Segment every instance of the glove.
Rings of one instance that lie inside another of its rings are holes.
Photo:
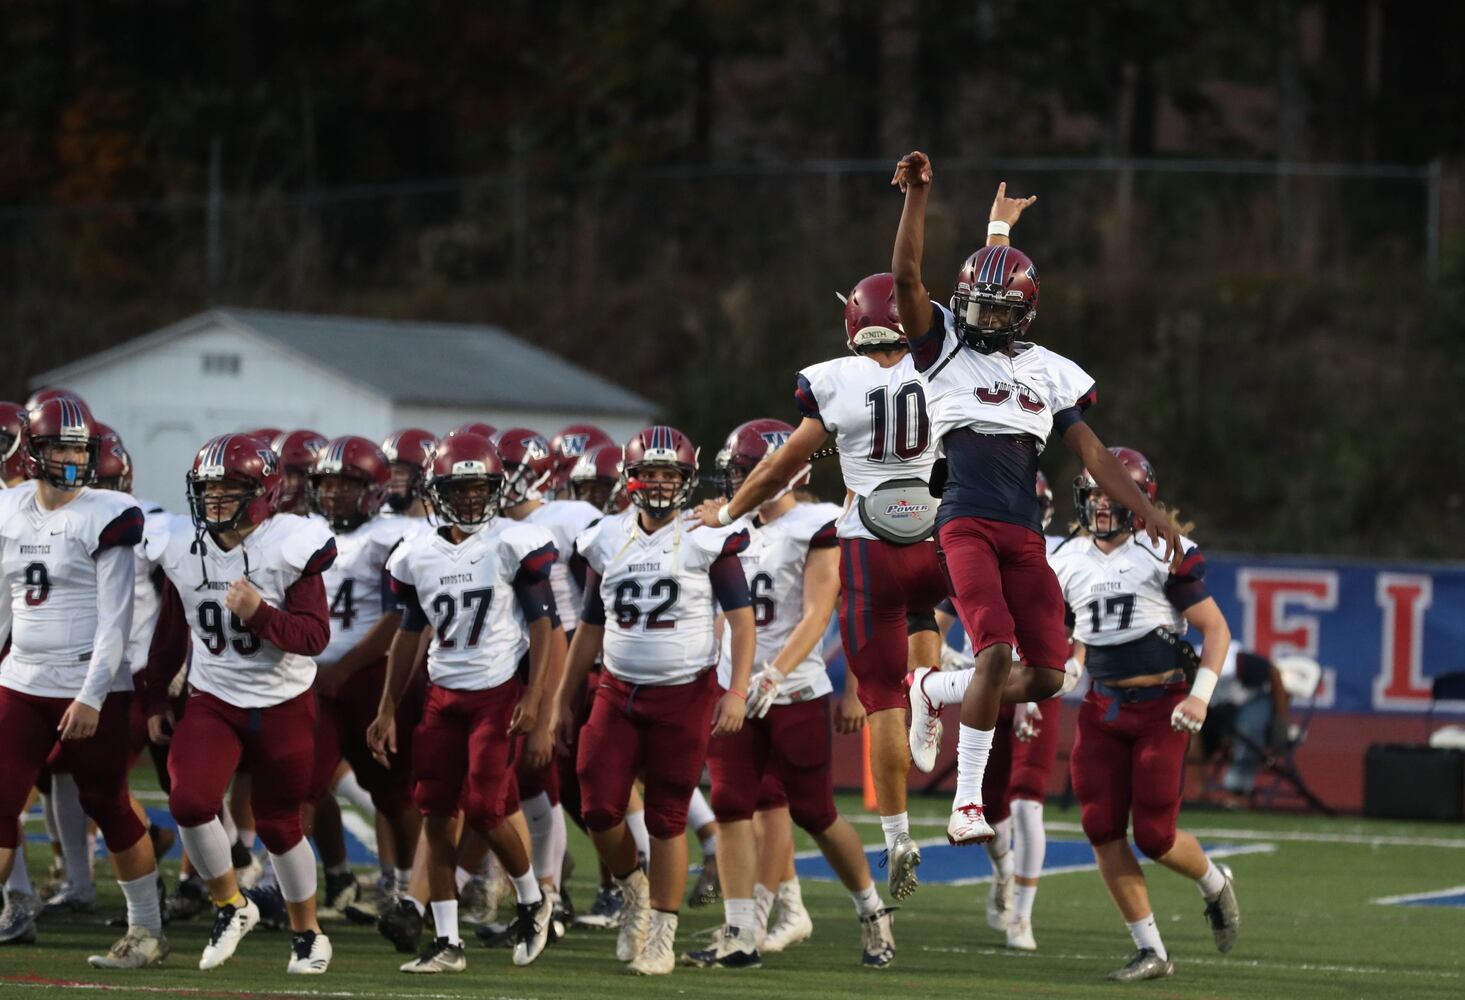
[[[786,676],[771,664],[765,663],[760,671],[752,678],[746,703],[746,718],[764,718],[772,705]]]
[[[1018,704],[1015,709],[1013,724],[1013,734],[1020,742],[1028,742],[1036,738],[1041,732],[1039,724],[1044,720],[1037,703],[1031,702]]]

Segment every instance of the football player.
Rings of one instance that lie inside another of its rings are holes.
[[[612,514],[624,511],[630,502],[624,491],[624,479],[621,467],[621,448],[617,445],[609,444],[596,446],[588,450],[576,463],[569,474],[570,492],[573,499],[585,502],[604,514]]]
[[[549,441],[552,469],[544,491],[548,498],[563,499],[569,495],[572,471],[581,459],[596,448],[612,447],[619,458],[619,448],[608,434],[598,427],[588,424],[573,424],[565,427]]]
[[[515,965],[529,965],[541,954],[549,935],[552,903],[540,890],[525,842],[506,818],[519,810],[511,755],[514,737],[534,730],[559,626],[549,574],[557,555],[551,536],[542,528],[497,517],[504,479],[503,465],[492,443],[478,434],[452,433],[437,446],[426,472],[425,490],[443,527],[404,542],[387,563],[393,586],[403,606],[403,615],[390,649],[387,680],[367,738],[380,761],[400,752],[395,716],[411,678],[421,634],[430,623],[434,630],[427,660],[429,683],[422,719],[413,737],[414,800],[424,816],[431,908],[437,936],[401,971],[411,973],[460,972],[467,967],[458,928],[456,815],[462,802],[465,823],[486,839],[512,879],[518,899]],[[527,683],[521,685],[516,672],[526,653],[529,659]]]
[[[811,366],[798,373],[795,400],[803,419],[787,442],[756,467],[729,502],[705,501],[698,510],[704,525],[726,524],[752,512],[781,492],[831,432],[836,435],[841,472],[848,492],[843,513],[837,521],[841,570],[840,629],[851,672],[858,678],[858,695],[868,715],[872,775],[886,843],[890,894],[901,900],[916,890],[920,850],[910,836],[906,805],[906,781],[910,760],[906,730],[907,614],[928,614],[947,593],[935,545],[925,541],[934,507],[927,485],[935,458],[926,407],[924,384],[909,361],[906,336],[895,308],[891,274],[873,274],[860,281],[846,299],[844,320],[849,356]],[[902,536],[894,532],[925,525]]]
[[[1175,529],[1161,518],[1083,419],[1097,395],[1093,379],[1073,362],[1040,346],[1021,341],[1036,316],[1040,283],[1032,260],[1008,243],[1009,227],[1035,199],[1008,198],[1001,184],[991,210],[987,245],[968,257],[959,272],[950,310],[933,303],[921,277],[925,208],[933,174],[926,154],[914,151],[899,162],[892,182],[906,197],[892,258],[898,313],[910,338],[911,356],[927,390],[932,439],[939,442],[946,458],[946,477],[938,517],[941,552],[956,608],[972,640],[977,662],[961,708],[957,787],[946,835],[956,845],[986,842],[994,834],[985,817],[981,787],[998,715],[1004,702],[1040,701],[1061,692],[1067,655],[1062,596],[1048,564],[1033,484],[1039,454],[1055,428],[1106,490],[1142,517],[1153,540],[1163,537],[1165,557],[1180,560]],[[1013,668],[1013,646],[1021,648],[1024,664]]]
[[[689,866],[685,833],[689,801],[700,777],[710,738],[737,732],[742,724],[756,638],[749,588],[737,555],[748,544],[745,530],[697,530],[681,514],[697,484],[697,450],[682,432],[660,424],[641,431],[623,447],[623,462],[632,508],[621,514],[604,518],[577,538],[576,549],[587,564],[584,607],[560,693],[562,732],[573,727],[573,700],[599,653],[605,661],[589,719],[579,737],[578,764],[584,817],[597,849],[621,887],[625,901],[616,956],[638,974],[668,974],[676,966],[675,933]],[[644,774],[645,817],[650,837],[649,880],[639,867],[635,840],[623,819],[637,774]],[[731,671],[725,694],[716,681],[715,607],[721,607],[731,634]]]
[[[1124,982],[1163,978],[1174,972],[1149,902],[1145,877],[1126,836],[1132,821],[1134,844],[1148,857],[1196,882],[1205,901],[1205,914],[1218,949],[1225,954],[1234,946],[1241,918],[1230,870],[1211,861],[1192,834],[1177,829],[1184,759],[1190,735],[1200,730],[1231,639],[1227,622],[1204,585],[1205,559],[1199,548],[1182,532],[1173,513],[1161,509],[1183,556],[1177,566],[1144,530],[1133,510],[1114,499],[1087,467],[1075,481],[1074,498],[1082,533],[1057,548],[1051,560],[1092,682],[1082,704],[1070,761],[1074,791],[1080,803],[1082,826],[1094,850],[1101,874],[1132,935],[1137,952],[1108,978]],[[1108,453],[1153,512],[1157,486],[1153,468],[1140,452],[1117,446]],[[1202,646],[1193,681],[1187,679],[1195,655],[1183,637],[1189,625],[1201,632]]]
[[[776,776],[794,822],[811,835],[850,892],[862,927],[863,965],[884,968],[894,957],[892,912],[881,905],[857,831],[835,809],[831,765],[831,685],[820,646],[839,592],[839,553],[835,526],[841,510],[834,504],[798,503],[792,491],[808,482],[810,467],[806,463],[777,495],[739,523],[751,537],[740,557],[749,586],[757,637],[755,660],[762,665],[750,685],[743,728],[712,741],[708,758],[720,844],[718,872],[724,896],[725,922],[711,947],[683,954],[683,963],[701,967],[746,968],[760,966],[763,929],[757,922],[754,894],[758,858],[752,820],[767,776]],[[716,459],[726,496],[734,495],[757,464],[791,438],[794,427],[774,419],[759,419],[734,428]],[[719,667],[719,683],[732,685],[730,640]],[[773,942],[780,951],[799,936],[791,925]],[[782,903],[794,911],[796,883]]]
[[[276,454],[251,435],[227,434],[205,443],[186,477],[190,517],[171,517],[150,552],[169,580],[148,659],[149,732],[154,742],[171,740],[169,805],[189,856],[216,907],[213,925],[198,966],[205,971],[223,965],[261,918],[257,905],[240,894],[228,835],[218,816],[227,786],[243,761],[252,775],[252,811],[284,899],[292,932],[288,973],[317,975],[328,970],[332,950],[316,919],[316,857],[302,831],[301,808],[307,799],[314,756],[316,657],[328,646],[330,627],[322,574],[336,558],[336,543],[324,521],[275,512],[283,481]],[[175,720],[166,697],[172,673],[190,650],[189,696],[183,718]]]
[[[127,906],[127,932],[105,955],[93,955],[88,962],[96,968],[139,968],[163,961],[170,948],[162,935],[154,850],[147,831],[132,808],[126,777],[128,729],[132,684],[126,656],[133,609],[134,547],[143,540],[144,516],[130,495],[93,489],[101,444],[91,412],[73,397],[52,396],[26,413],[24,431],[30,481],[0,493],[0,565],[8,590],[0,601],[0,635],[9,635],[9,650],[0,666],[0,750],[6,762],[0,778],[0,880],[8,879],[17,857],[17,823],[40,770],[53,750],[75,781],[82,806],[102,830]],[[9,897],[0,928],[5,940],[34,939],[29,913],[16,913]]]
[[[271,439],[270,446],[278,457],[282,480],[281,494],[277,509],[281,512],[302,515],[311,515],[308,490],[308,479],[316,459],[328,440],[318,432],[303,429],[283,432]]]
[[[418,428],[406,428],[394,432],[382,441],[380,446],[390,465],[390,476],[382,516],[399,516],[421,521],[427,516],[421,490],[424,465],[438,442],[437,436]]]
[[[13,402],[0,402],[0,487],[9,487],[24,481],[23,421],[26,411]]]

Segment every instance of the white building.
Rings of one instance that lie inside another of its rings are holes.
[[[588,422],[601,427],[620,442],[654,420],[658,408],[651,401],[494,327],[293,314],[224,307],[213,309],[29,380],[32,388],[61,385],[85,398],[97,418],[117,430],[133,457],[137,494],[184,512],[184,478],[199,447],[213,435],[265,426],[314,429],[329,437],[351,433],[379,441],[399,427],[422,427],[439,435],[466,421],[481,420],[497,427],[526,426],[550,436],[569,423]]]

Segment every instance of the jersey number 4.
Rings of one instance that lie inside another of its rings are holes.
[[[871,448],[868,460],[875,462],[900,461],[910,461],[925,452],[929,444],[930,426],[922,383],[913,380],[899,387],[892,396],[888,388],[883,386],[870,390],[866,398],[867,406],[871,411]]]
[[[1087,607],[1091,617],[1091,631],[1096,634],[1103,631],[1103,623],[1118,618],[1117,624],[1111,624],[1111,630],[1124,630],[1129,628],[1133,616],[1135,601],[1134,595],[1118,595],[1104,599],[1102,603],[1098,600],[1091,601]]]
[[[665,617],[672,611],[679,597],[679,584],[669,577],[655,580],[650,589],[650,597],[654,599],[659,597],[664,598],[645,616],[645,627],[649,630],[663,630],[676,628],[676,619]],[[617,625],[623,629],[634,628],[640,620],[642,613],[638,605],[632,602],[641,598],[643,591],[640,583],[634,580],[626,580],[617,585],[613,604]]]

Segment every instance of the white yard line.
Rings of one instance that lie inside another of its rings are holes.
[[[1305,962],[1284,962],[1240,959],[1236,958],[1183,957],[1175,959],[1177,966],[1212,966],[1226,968],[1242,967],[1266,970],[1344,974],[1413,977],[1426,979],[1459,980],[1465,977],[1465,972],[1421,969],[1401,966],[1353,965]],[[1102,955],[1048,951],[1026,952],[994,947],[982,948],[918,946],[920,950],[935,953],[969,954],[1022,960],[1044,958],[1077,961],[1115,963],[1123,960],[1118,948],[1114,954]]]
[[[1383,905],[1393,905],[1465,894],[1465,884],[1445,889],[1418,893],[1382,897],[1372,900],[1373,903]]]

